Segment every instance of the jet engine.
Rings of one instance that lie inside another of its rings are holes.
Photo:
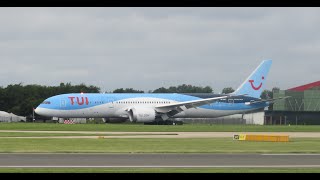
[[[130,121],[133,122],[150,122],[155,121],[156,117],[156,112],[153,108],[135,107],[136,108],[131,108],[128,110],[129,116]]]

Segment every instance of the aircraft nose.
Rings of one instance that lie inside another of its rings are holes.
[[[34,110],[35,112],[35,113],[39,114],[40,113],[40,109],[38,107]]]

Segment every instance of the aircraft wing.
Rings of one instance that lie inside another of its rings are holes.
[[[187,101],[170,104],[156,106],[155,109],[157,112],[164,113],[168,113],[169,117],[171,114],[171,116],[187,109],[194,108],[196,108],[203,105],[210,104],[218,100],[227,98],[235,96],[242,96],[240,95],[225,95],[225,96],[210,98],[203,99],[197,100]]]
[[[285,99],[290,97],[292,96],[284,96],[286,97],[282,97],[270,99],[264,99],[256,101],[247,102],[244,104],[249,105],[263,102],[268,102],[273,103],[278,100],[283,99]]]

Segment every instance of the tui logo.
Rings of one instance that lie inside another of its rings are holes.
[[[255,87],[253,83],[254,83],[254,80],[249,80],[250,83],[252,88],[255,90],[259,90],[262,86],[262,81],[258,87]],[[262,76],[262,80],[264,80],[264,76]]]
[[[88,97],[81,97],[81,102],[79,98],[80,97],[68,97],[70,100],[71,105],[74,105],[75,103],[74,99],[76,98],[76,101],[78,105],[84,105],[84,102],[87,106],[89,104]]]

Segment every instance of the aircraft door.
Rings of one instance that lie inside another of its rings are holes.
[[[233,106],[234,102],[234,99],[228,99],[228,104],[229,106]]]
[[[66,100],[62,99],[60,101],[60,108],[65,109],[66,107]]]

